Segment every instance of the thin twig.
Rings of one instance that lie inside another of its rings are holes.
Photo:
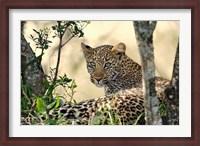
[[[58,50],[58,57],[56,67],[55,75],[53,81],[54,84],[57,78],[58,70],[60,62],[60,57],[62,45],[62,40],[63,36],[66,31],[67,28],[65,28],[65,30],[63,34],[62,35],[60,31],[60,38],[59,36],[60,40]],[[58,21],[58,26],[62,25],[61,24],[61,21]]]
[[[61,48],[71,40],[74,36],[73,34],[66,42],[61,45]]]
[[[53,83],[55,82],[57,77],[58,71],[60,60],[61,48],[66,44],[74,37],[79,33],[77,33],[72,35],[66,42],[62,44],[62,39],[68,27],[66,28],[65,29],[63,34],[62,35],[60,31],[60,40],[58,50],[58,56],[56,68],[55,74],[54,78]],[[58,21],[58,28],[60,26],[62,21]],[[82,29],[83,30],[88,24]]]
[[[69,94],[65,87],[63,87],[65,92],[66,92],[66,93],[70,98],[70,102],[71,102],[73,98],[74,92],[72,92],[72,95]]]

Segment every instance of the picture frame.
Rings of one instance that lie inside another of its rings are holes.
[[[161,0],[163,1],[156,0],[152,1],[144,0],[136,0],[132,1],[126,0],[125,1],[119,0],[113,0],[109,1],[103,0],[99,1],[85,0],[84,1],[78,0],[74,1],[70,0],[64,1],[61,0],[57,1],[52,0],[50,1],[42,0],[44,1],[34,0],[6,0],[1,2],[1,69],[0,73],[1,81],[0,87],[1,93],[1,128],[1,145],[59,145],[125,145],[181,145],[190,145],[196,146],[200,145],[199,135],[200,129],[200,124],[199,110],[200,112],[199,103],[199,91],[199,77],[199,52],[200,33],[199,28],[200,24],[199,13],[199,0],[184,0],[180,1],[176,0],[171,1],[169,0]],[[9,21],[9,10],[13,9],[191,9],[192,26],[191,30],[192,50],[191,65],[192,67],[191,74],[192,87],[191,85],[192,109],[192,117],[191,121],[192,125],[191,130],[191,137],[50,137],[9,137],[9,129],[10,131],[9,122],[9,84],[12,82],[9,78]]]

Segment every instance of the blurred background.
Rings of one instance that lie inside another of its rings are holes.
[[[97,87],[90,82],[90,77],[86,68],[86,64],[80,44],[82,41],[92,47],[96,47],[102,45],[115,45],[121,42],[125,43],[127,47],[126,54],[134,60],[140,64],[140,58],[136,41],[135,34],[132,21],[91,21],[84,30],[84,37],[80,38],[76,37],[72,39],[62,48],[61,57],[58,75],[62,75],[66,74],[70,78],[75,80],[78,87],[75,89],[76,93],[75,92],[74,98],[77,102],[84,100],[98,97],[104,95],[104,89]],[[168,79],[171,79],[173,65],[179,34],[179,21],[158,21],[156,28],[154,32],[154,47],[156,71],[156,76],[161,76]],[[55,68],[57,61],[57,51],[59,43],[59,38],[51,38],[55,34],[52,29],[49,39],[54,43],[51,43],[49,49],[46,50],[42,60],[42,66],[44,71],[46,75],[49,75],[50,68]],[[42,52],[40,51],[42,50],[36,49],[35,43],[31,40],[30,35],[36,35],[33,29],[38,30],[47,27],[51,28],[52,25],[56,25],[58,21],[26,21],[24,28],[24,35],[26,39],[30,44],[34,52],[38,55]],[[55,91],[69,99],[71,97],[67,97],[62,87],[57,87]],[[63,42],[69,39],[69,35],[64,35]]]

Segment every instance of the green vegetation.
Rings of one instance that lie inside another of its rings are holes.
[[[76,104],[76,102],[73,98],[77,86],[75,80],[68,78],[66,74],[62,76],[57,77],[60,59],[61,49],[64,45],[68,43],[72,38],[77,37],[83,37],[84,35],[83,29],[91,22],[87,21],[57,21],[57,25],[55,25],[50,28],[46,27],[38,30],[33,29],[36,35],[29,35],[36,45],[36,49],[41,49],[41,55],[37,56],[31,61],[22,67],[22,72],[31,64],[38,61],[41,65],[42,58],[44,51],[48,49],[51,43],[53,43],[49,38],[51,32],[54,32],[53,38],[59,38],[60,40],[58,50],[58,58],[56,68],[50,69],[50,75],[46,76],[46,80],[44,80],[43,85],[47,89],[44,95],[40,97],[36,96],[32,91],[29,86],[29,85],[22,82],[21,88],[22,92],[21,103],[21,117],[30,117],[32,124],[39,124],[41,123],[51,125],[58,124],[62,119],[55,120],[49,116],[49,111],[54,110],[58,108],[62,102],[68,102],[65,100],[69,97],[70,98],[69,103],[72,104]],[[67,97],[64,97],[58,93],[55,93],[55,89],[59,86],[63,87],[66,93]],[[70,38],[66,42],[62,43],[62,38],[66,31],[70,32],[71,34]]]
[[[67,102],[65,98],[65,97],[62,96],[56,93],[53,93],[55,88],[58,86],[61,86],[67,90],[72,91],[68,94],[72,100],[75,92],[75,88],[77,87],[74,80],[70,79],[65,75],[64,76],[60,76],[55,82],[49,81],[46,83],[45,83],[48,88],[44,96],[40,97],[35,96],[32,92],[28,85],[24,84],[22,84],[22,90],[21,107],[22,117],[29,117],[33,119],[35,119],[35,121],[32,121],[33,124],[42,123],[50,125],[58,123],[60,119],[57,121],[56,121],[51,117],[49,116],[49,112],[50,110],[54,110],[58,108],[62,102]],[[75,103],[75,100],[73,100],[69,102]]]

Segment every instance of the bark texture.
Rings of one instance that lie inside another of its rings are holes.
[[[146,124],[149,125],[162,125],[162,120],[160,116],[159,109],[159,101],[156,95],[155,84],[155,73],[154,54],[153,37],[153,33],[156,26],[157,21],[134,21],[133,24],[134,25],[137,42],[139,49],[140,56],[142,64],[143,80],[144,95],[145,101],[145,116]]]
[[[29,86],[34,94],[37,96],[43,96],[46,90],[44,85],[43,84],[45,80],[44,72],[43,71],[40,62],[40,58],[43,56],[36,57],[34,51],[33,53],[32,49],[29,44],[24,37],[23,33],[22,35],[21,33],[21,75],[22,83],[23,83]]]
[[[167,114],[166,118],[164,122],[164,124],[171,125],[178,125],[179,123],[179,45],[178,43],[175,58],[173,70],[171,82],[170,86],[165,91],[166,96],[168,101],[166,105],[167,109]]]

